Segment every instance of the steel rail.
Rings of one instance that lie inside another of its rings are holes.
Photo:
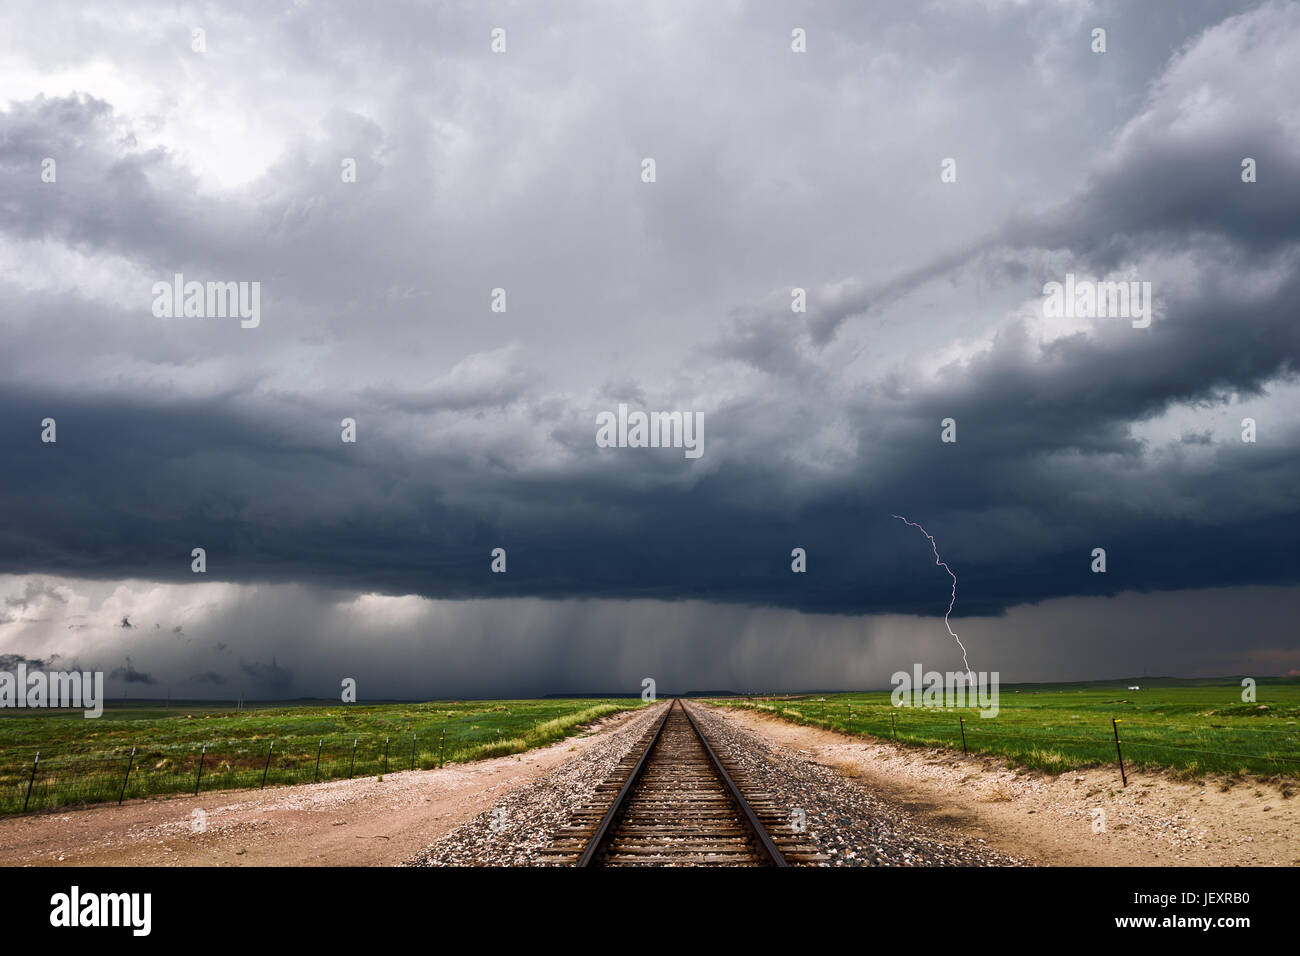
[[[634,789],[648,761],[650,755],[659,741],[667,718],[678,701],[674,699],[665,710],[656,727],[652,738],[625,782],[602,818],[598,827],[575,866],[582,867],[592,866],[599,852],[603,849],[611,828],[624,808],[628,798]]]
[[[776,846],[714,751],[688,708],[682,703],[682,709],[711,760],[712,764],[736,805],[741,810],[744,820],[762,851],[774,866],[787,868],[788,864],[781,852]]]

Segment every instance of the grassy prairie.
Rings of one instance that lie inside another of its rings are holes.
[[[960,718],[964,718],[968,750],[1005,757],[1008,764],[1058,773],[1072,768],[1117,763],[1112,718],[1119,719],[1119,735],[1126,767],[1160,766],[1194,778],[1209,773],[1300,776],[1300,679],[1259,679],[1254,703],[1243,703],[1240,679],[1186,680],[1156,678],[1068,684],[1002,685],[997,717],[981,718],[975,709],[892,707],[889,692],[807,695],[794,698],[725,698],[714,701],[724,706],[756,708],[795,722],[923,746],[962,747]]]
[[[516,753],[563,739],[594,719],[642,705],[638,698],[434,702],[363,705],[280,704],[236,710],[225,704],[120,704],[107,706],[99,719],[85,719],[80,711],[3,711],[0,720],[0,813],[21,812],[31,782],[28,810],[118,799],[131,762],[125,797],[195,791],[202,749],[202,790],[261,786],[264,772],[267,785],[371,775]],[[41,754],[33,782],[31,773],[37,751]]]

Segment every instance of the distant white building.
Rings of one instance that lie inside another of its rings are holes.
[[[1133,686],[1129,686],[1127,689],[1136,691],[1141,689],[1140,686],[1134,685]]]

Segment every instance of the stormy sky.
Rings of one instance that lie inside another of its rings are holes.
[[[885,686],[893,670],[962,664],[943,622],[952,584],[923,535],[890,515],[922,523],[959,579],[952,620],[976,668],[1020,680],[1300,673],[1300,479],[1300,4],[1275,2],[748,3],[4,4],[0,27],[0,659],[105,670],[112,696],[333,696],[348,675],[363,698],[637,691],[647,675],[667,690]],[[619,407],[702,415],[704,449],[598,447],[596,417]],[[1120,316],[1050,316],[1043,287],[1066,278],[1152,284],[1150,326]],[[155,282],[259,282],[261,319],[156,316]]]

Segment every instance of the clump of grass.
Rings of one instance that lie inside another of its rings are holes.
[[[1169,768],[1169,775],[1172,779],[1191,783],[1201,786],[1205,786],[1205,769],[1195,759],[1184,765]]]
[[[862,776],[862,771],[857,762],[850,759],[844,759],[838,762],[836,769],[841,776],[852,779],[856,779]]]
[[[1057,774],[1062,773],[1076,766],[1077,762],[1058,751],[1039,748],[1033,748],[1018,755],[1020,760],[1027,766],[1049,774]]]
[[[514,737],[468,747],[459,753],[467,760],[477,760],[510,755],[529,748],[527,742],[523,737]]]

